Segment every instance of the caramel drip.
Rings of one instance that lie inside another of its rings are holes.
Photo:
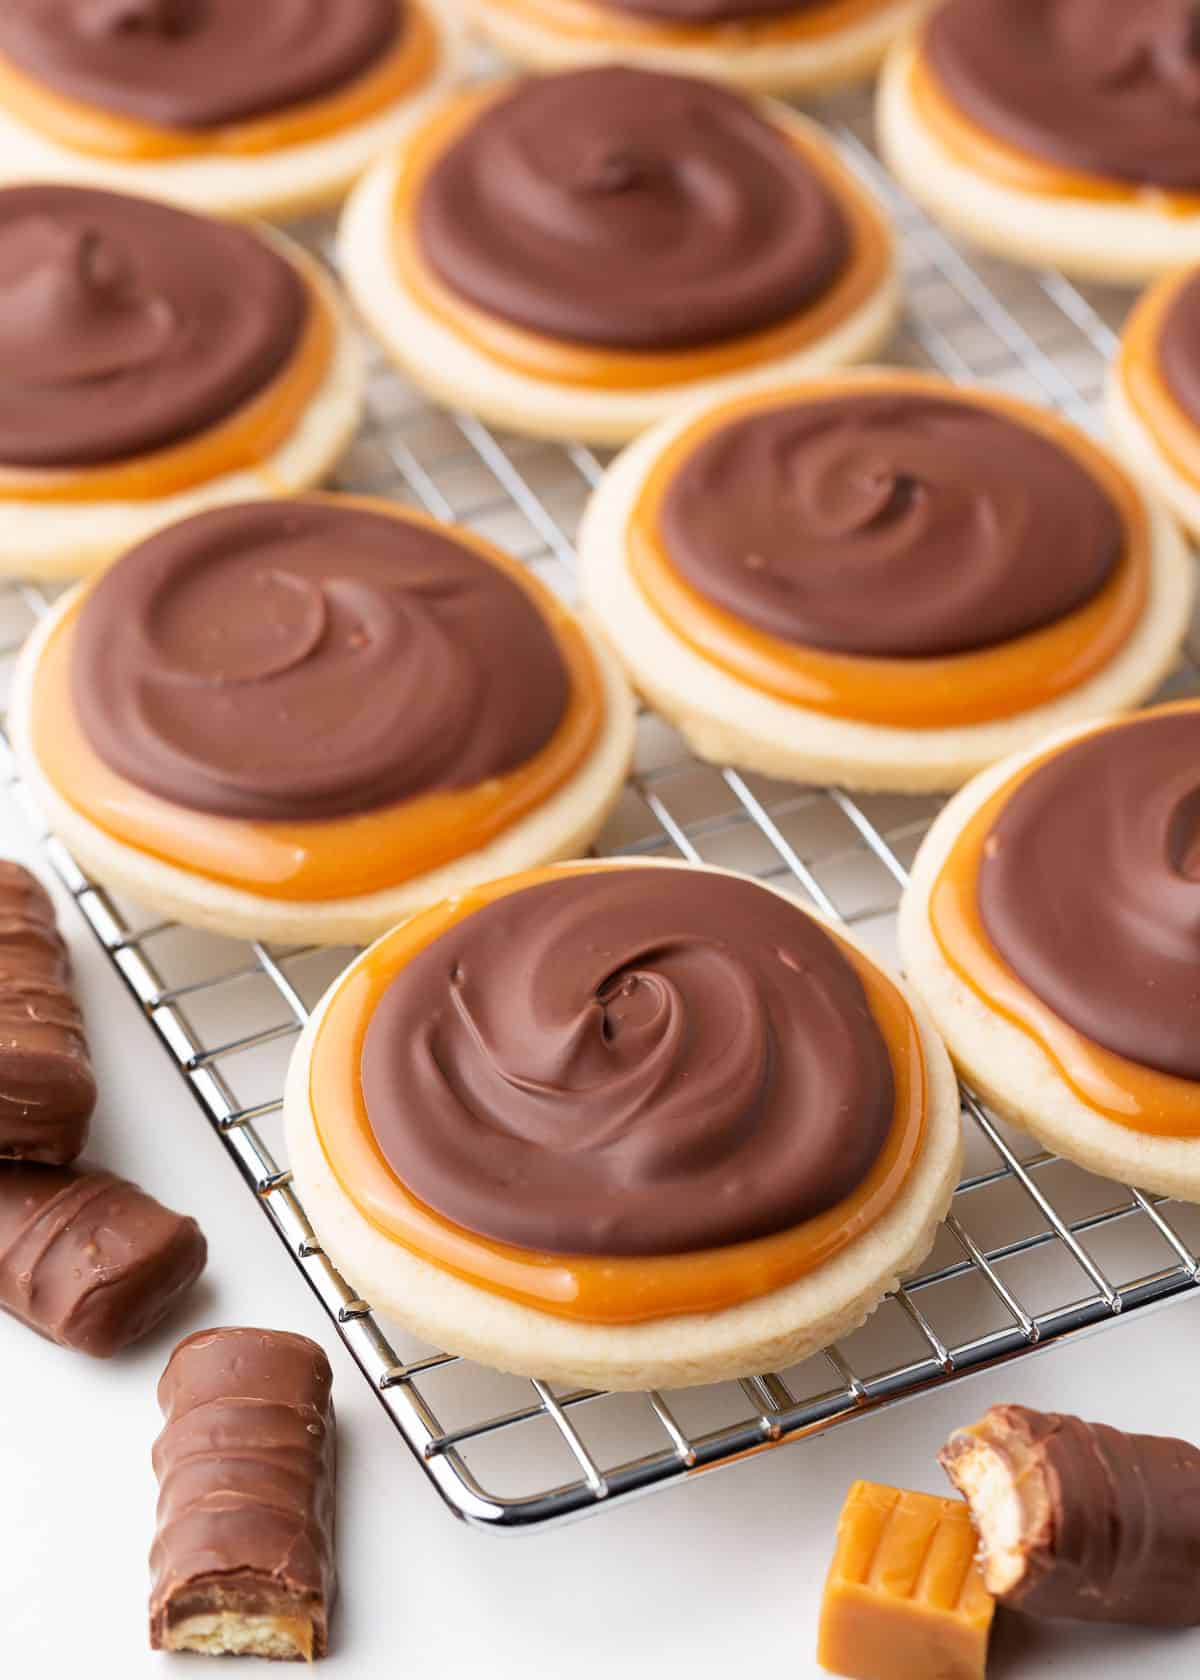
[[[54,629],[38,662],[31,710],[33,745],[40,767],[57,792],[91,822],[118,841],[200,876],[274,899],[313,902],[366,894],[402,883],[479,848],[544,801],[580,768],[604,724],[605,702],[602,678],[585,636],[567,610],[526,569],[468,532],[455,534],[518,582],[532,597],[555,639],[569,672],[570,696],[565,713],[548,743],[523,765],[471,787],[435,792],[345,817],[299,821],[252,821],[209,814],[155,796],[110,769],[89,744],[81,728],[71,692],[72,638],[82,596]],[[440,530],[435,522],[406,509],[404,517]],[[356,503],[395,514],[392,504]]]
[[[988,935],[980,910],[978,891],[980,871],[996,821],[1023,783],[1068,746],[1041,754],[1006,781],[965,824],[948,855],[929,897],[929,921],[941,954],[956,976],[991,1010],[1025,1033],[1046,1055],[1062,1079],[1082,1102],[1129,1131],[1165,1138],[1200,1138],[1200,1083],[1135,1062],[1089,1039],[1049,1007],[1000,955]],[[1136,724],[1148,713],[1089,729],[1081,739]],[[1156,709],[1154,717],[1197,710],[1194,701]]]
[[[652,608],[681,640],[740,681],[782,701],[827,715],[893,727],[940,728],[981,723],[1032,709],[1080,686],[1105,666],[1126,643],[1144,612],[1150,579],[1151,539],[1142,500],[1123,472],[1085,436],[1052,415],[992,392],[953,393],[1032,427],[1069,452],[1091,473],[1118,508],[1126,535],[1125,550],[1110,580],[1086,603],[1055,622],[995,646],[957,655],[894,658],[835,653],[798,645],[744,622],[700,593],[674,566],[661,535],[661,509],[673,480],[692,453],[713,433],[739,418],[788,401],[821,400],[846,388],[825,380],[741,398],[707,414],[665,450],[644,485],[629,522],[629,562],[633,576]],[[854,391],[921,391],[945,398],[946,386],[935,379],[906,374],[854,381]]]
[[[266,116],[195,130],[160,127],[100,109],[56,92],[0,57],[0,107],[68,151],[124,162],[143,163],[195,156],[256,156],[306,144],[372,119],[428,81],[437,65],[439,50],[437,31],[419,0],[407,0],[404,25],[395,45],[374,65],[341,90]]]
[[[410,137],[398,176],[394,206],[393,255],[402,284],[423,309],[458,336],[504,366],[535,379],[596,389],[641,390],[705,379],[793,353],[834,331],[868,301],[886,281],[891,261],[891,236],[878,211],[827,147],[795,132],[779,131],[831,190],[847,225],[850,258],[831,286],[797,317],[722,343],[669,352],[615,350],[556,339],[526,330],[465,303],[434,275],[421,252],[417,236],[417,206],[425,179],[445,151],[493,103],[510,91],[510,83],[461,93]]]
[[[0,500],[48,503],[92,503],[102,501],[147,501],[169,496],[229,474],[261,466],[289,439],[327,376],[335,349],[336,327],[328,304],[311,278],[306,281],[310,295],[308,318],[299,344],[275,379],[232,414],[197,435],[137,457],[90,467],[52,468],[20,468],[0,465]]]
[[[1154,285],[1138,300],[1124,330],[1118,355],[1118,373],[1125,396],[1174,470],[1200,490],[1200,427],[1181,405],[1165,377],[1159,350],[1162,328],[1176,300],[1186,288],[1197,283],[1195,270],[1181,275],[1172,275]]]
[[[1183,217],[1196,215],[1200,208],[1200,194],[1172,190],[1086,173],[1039,157],[993,135],[969,117],[949,97],[925,58],[919,54],[914,57],[909,75],[909,93],[922,121],[941,145],[960,164],[1002,185],[1027,194],[1144,205]]]
[[[342,979],[321,1020],[313,1046],[309,1090],[318,1141],[342,1189],[370,1225],[409,1251],[477,1286],[557,1316],[592,1323],[632,1323],[724,1309],[783,1287],[826,1263],[873,1226],[893,1204],[913,1169],[924,1133],[927,1098],[926,1071],[918,1028],[899,990],[869,961],[830,931],[830,936],[857,975],[892,1061],[895,1115],[884,1147],[860,1186],[835,1206],[790,1230],[714,1249],[650,1256],[577,1256],[545,1253],[484,1238],[446,1219],[415,1198],[388,1164],[370,1126],[360,1073],[366,1031],[386,990],[406,963],[463,919],[509,894],[575,873],[631,866],[594,863],[531,871],[479,888],[415,918],[374,946]]]
[[[506,12],[527,19],[557,33],[577,39],[601,41],[612,45],[639,44],[674,46],[728,46],[731,51],[760,45],[819,42],[839,33],[861,26],[892,4],[892,0],[833,0],[791,12],[765,14],[751,11],[709,22],[681,22],[624,9],[600,0],[492,0]]]

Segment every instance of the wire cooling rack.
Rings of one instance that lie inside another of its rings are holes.
[[[615,1396],[507,1377],[418,1344],[372,1312],[326,1259],[290,1182],[278,1123],[284,1064],[309,1009],[353,953],[237,944],[155,921],[90,883],[57,841],[47,840],[51,860],[345,1343],[438,1491],[461,1518],[498,1529],[520,1529],[574,1517],[805,1435],[1194,1290],[1200,1270],[1200,1211],[1101,1180],[1036,1148],[964,1095],[967,1165],[950,1214],[924,1269],[884,1303],[865,1328],[794,1369],[690,1391]],[[806,789],[700,764],[659,718],[641,718],[636,772],[596,849],[603,854],[674,856],[744,869],[787,888],[854,927],[889,958],[904,871],[939,802]],[[887,203],[901,232],[909,312],[889,358],[1040,399],[1090,427],[1127,295],[1080,291],[1055,274],[1031,274],[965,256],[903,196],[871,153],[866,96],[821,111],[856,167]],[[428,405],[381,365],[373,373],[367,423],[338,480],[342,488],[392,495],[479,531],[515,553],[566,595],[573,593],[571,531],[604,462],[588,449],[518,442]],[[30,585],[0,595],[3,651],[9,659],[48,598]],[[1200,692],[1197,637],[1170,692]],[[311,232],[316,248],[327,249],[328,228]]]

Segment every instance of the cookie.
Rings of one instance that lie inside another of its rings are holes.
[[[1200,537],[1200,271],[1193,269],[1165,278],[1140,299],[1126,324],[1118,354],[1109,368],[1106,391],[1106,415],[1111,439],[1134,473],[1170,507],[1194,538]]]
[[[612,464],[586,509],[579,544],[583,598],[612,635],[636,687],[680,729],[699,756],[787,779],[916,793],[955,788],[982,767],[1069,721],[1130,705],[1152,692],[1175,660],[1186,632],[1194,592],[1193,567],[1172,517],[1146,498],[1108,455],[1064,420],[1016,399],[909,372],[866,370],[822,381],[766,386],[732,402],[696,404],[636,441]]]
[[[449,97],[364,178],[347,205],[339,237],[340,262],[354,300],[389,354],[435,399],[517,432],[600,443],[622,442],[695,394],[729,395],[776,367],[795,372],[835,367],[871,354],[891,329],[898,299],[893,240],[885,217],[817,128],[782,107],[753,104],[731,91],[693,79],[610,66],[480,87]]]
[[[527,571],[476,536],[387,503],[315,497],[285,502],[240,504],[187,519],[130,551],[96,582],[65,597],[35,633],[19,660],[13,703],[13,737],[23,773],[49,824],[92,876],[166,917],[235,936],[305,943],[359,943],[432,901],[504,871],[574,854],[588,845],[620,789],[632,750],[633,706],[619,668],[604,644]]]
[[[961,1146],[957,1089],[944,1051],[920,1009],[849,934],[826,926],[777,889],[728,872],[662,862],[573,864],[507,878],[435,908],[366,951],[326,996],[298,1043],[287,1079],[284,1117],[293,1178],[324,1249],[370,1304],[435,1345],[520,1374],[616,1389],[696,1384],[786,1366],[861,1323],[891,1286],[926,1255],[957,1180]]]
[[[925,9],[925,0],[780,0],[653,0],[468,0],[468,16],[487,40],[514,62],[542,72],[573,69],[618,58],[637,67],[697,75],[750,92],[781,95],[834,90],[874,74],[891,42]]]
[[[1200,112],[1192,93],[1200,61],[1186,6],[1128,6],[1124,0],[948,0],[890,53],[879,88],[878,131],[884,159],[915,199],[952,231],[1019,264],[1055,267],[1078,277],[1138,285],[1172,268],[1200,260]]]
[[[299,16],[289,0],[205,0],[92,0],[48,7],[40,0],[7,0],[0,12],[0,184],[46,180],[162,197],[196,210],[239,216],[292,216],[336,202],[368,164],[391,145],[416,113],[445,91],[462,68],[458,27],[438,0],[312,0]]]
[[[71,185],[0,188],[0,506],[4,525],[0,572],[34,578],[76,576],[96,569],[159,528],[193,512],[254,496],[286,494],[312,487],[326,475],[349,442],[361,412],[364,377],[359,341],[333,286],[307,254],[280,235],[243,228],[146,200]]]
[[[1101,1175],[1186,1200],[1200,1200],[1200,1062],[1194,1025],[1200,953],[1195,910],[1200,888],[1200,702],[1192,701],[1062,732],[983,773],[946,805],[918,852],[902,905],[899,932],[904,966],[966,1081],[1000,1114],[1056,1152]]]

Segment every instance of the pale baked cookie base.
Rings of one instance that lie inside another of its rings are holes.
[[[584,625],[604,683],[606,714],[600,738],[583,766],[547,800],[482,847],[391,888],[345,898],[306,902],[277,899],[235,888],[158,859],[112,837],[71,805],[44,775],[32,746],[30,720],[33,677],[41,650],[76,594],[72,591],[35,630],[22,650],[14,675],[8,727],[22,776],[51,828],[90,876],[170,920],[233,937],[286,943],[335,945],[363,943],[432,903],[499,876],[584,853],[620,793],[632,757],[635,716],[633,700],[619,666],[603,637]]]
[[[982,767],[1033,742],[1055,727],[1129,707],[1153,692],[1174,663],[1189,626],[1195,590],[1194,566],[1179,531],[1168,513],[1150,504],[1152,551],[1150,598],[1140,626],[1110,664],[1084,685],[1048,704],[992,722],[941,729],[896,728],[836,718],[804,709],[757,690],[702,657],[676,635],[645,598],[629,570],[626,537],[629,521],[645,481],[664,449],[703,414],[706,405],[696,404],[634,442],[613,463],[588,503],[580,529],[579,556],[582,597],[613,638],[634,683],[655,709],[671,720],[700,757],[716,763],[730,763],[785,780],[839,785],[853,789],[924,793],[955,789]],[[878,377],[879,369],[845,374],[846,385]]]
[[[727,26],[715,28],[713,42],[670,45],[645,41],[590,39],[517,14],[500,0],[466,0],[466,13],[489,43],[516,63],[540,71],[569,70],[616,60],[642,68],[699,76],[752,93],[789,94],[830,91],[873,76],[891,43],[927,9],[931,0],[895,0],[869,19],[809,40],[736,41],[736,32]],[[613,13],[619,28],[621,13]]]
[[[1094,1110],[1075,1094],[1050,1058],[1031,1036],[996,1012],[961,980],[944,958],[930,922],[929,902],[932,889],[962,828],[993,793],[1024,765],[1049,749],[1086,732],[1086,725],[1059,730],[1033,748],[990,768],[954,797],[935,821],[918,852],[901,905],[899,923],[900,952],[909,981],[923,999],[965,1081],[997,1113],[1057,1153],[1102,1176],[1189,1201],[1200,1200],[1200,1141],[1153,1137],[1123,1127]]]
[[[1132,473],[1169,506],[1195,540],[1200,541],[1200,487],[1184,476],[1161,449],[1153,435],[1136,411],[1128,396],[1119,363],[1114,361],[1107,374],[1105,408],[1109,437],[1116,452],[1123,457]]]
[[[241,218],[265,217],[285,220],[338,202],[363,170],[397,140],[414,117],[426,113],[463,74],[466,59],[460,27],[444,0],[422,0],[439,40],[438,60],[430,77],[406,99],[371,118],[306,143],[263,154],[193,155],[134,163],[68,150],[0,108],[0,186],[47,180],[165,199],[190,209]]]
[[[271,231],[270,236],[319,292],[336,330],[329,370],[291,434],[273,453],[255,466],[230,472],[161,498],[125,501],[51,502],[0,499],[0,575],[45,581],[85,575],[98,570],[163,527],[210,508],[250,500],[290,495],[315,487],[324,480],[350,444],[362,412],[365,383],[365,358],[359,334],[336,288],[313,260],[291,241]]]
[[[382,158],[364,177],[347,202],[338,236],[339,266],[355,303],[389,355],[436,401],[453,409],[467,410],[501,429],[561,441],[565,438],[600,445],[622,443],[696,395],[718,400],[770,379],[824,373],[872,354],[891,334],[899,305],[899,282],[894,259],[882,287],[838,328],[791,356],[713,378],[636,391],[591,389],[537,379],[500,364],[475,348],[423,308],[399,280],[392,255],[393,207],[401,158]],[[770,108],[771,121],[809,136],[817,132],[812,124],[781,107]]]
[[[630,1325],[593,1325],[556,1317],[466,1282],[409,1253],[365,1220],[333,1176],[316,1135],[309,1096],[309,1070],[314,1036],[332,995],[331,989],[301,1036],[290,1064],[284,1106],[288,1153],[295,1184],[324,1249],[364,1300],[435,1346],[505,1371],[556,1381],[617,1390],[689,1386],[787,1367],[861,1325],[885,1295],[927,1255],[958,1180],[962,1158],[958,1092],[949,1060],[920,1002],[905,992],[919,1026],[928,1071],[930,1100],[924,1146],[898,1199],[876,1224],[829,1262],[792,1284],[734,1308]],[[865,951],[860,942],[838,927],[837,934]],[[666,862],[646,862],[635,867],[680,867]]]
[[[912,100],[909,81],[916,51],[910,38],[892,48],[881,77],[877,115],[878,140],[886,163],[912,196],[951,231],[1020,265],[1057,268],[1076,277],[1129,285],[1141,284],[1169,270],[1200,261],[1200,214],[1185,215],[1156,209],[1149,193],[1144,202],[1086,200],[1066,195],[1026,193],[997,182],[959,162],[927,128]]]

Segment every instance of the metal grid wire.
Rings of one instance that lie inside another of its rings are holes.
[[[578,1515],[796,1438],[1195,1289],[1200,1268],[1200,1211],[1109,1183],[1039,1150],[964,1094],[967,1171],[927,1264],[857,1333],[795,1369],[676,1394],[606,1395],[503,1376],[416,1343],[373,1313],[329,1263],[291,1185],[278,1129],[283,1064],[310,1007],[352,953],[239,944],[157,923],[93,885],[52,838],[48,855],[366,1377],[443,1498],[460,1517],[498,1529],[526,1528]],[[642,717],[636,771],[597,849],[603,854],[672,856],[738,867],[789,888],[893,956],[894,913],[906,866],[939,802],[799,788],[698,763],[661,719]],[[901,194],[871,153],[866,98],[822,111],[850,160],[887,203],[902,234],[909,313],[890,358],[1044,400],[1090,427],[1125,297],[1080,291],[1058,277],[967,258]],[[470,526],[507,547],[568,596],[572,593],[572,529],[603,464],[592,450],[498,438],[473,418],[434,411],[381,365],[372,376],[368,422],[338,481],[343,488],[389,494]],[[32,586],[16,586],[0,597],[0,621],[9,658],[47,598]],[[1196,638],[1170,692],[1200,692]]]

